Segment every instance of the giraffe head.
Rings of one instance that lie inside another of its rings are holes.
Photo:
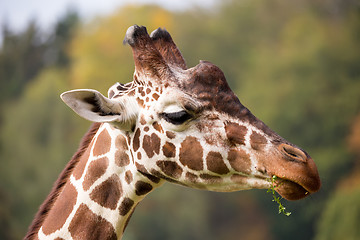
[[[126,84],[117,83],[110,88],[107,97],[94,90],[74,90],[62,94],[62,99],[79,115],[91,121],[106,123],[126,136],[128,146],[131,150],[133,167],[146,176],[170,181],[191,187],[216,191],[235,191],[254,188],[270,188],[272,176],[276,176],[276,189],[280,195],[289,200],[301,199],[311,193],[318,191],[320,187],[320,180],[315,163],[306,152],[285,140],[258,119],[243,105],[229,87],[222,71],[210,62],[202,61],[195,67],[187,69],[184,59],[167,30],[157,29],[149,36],[145,27],[133,26],[128,29],[124,42],[131,46],[135,63],[134,80]]]

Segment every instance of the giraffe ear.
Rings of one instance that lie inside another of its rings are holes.
[[[125,96],[115,99],[117,100],[110,99],[104,96],[99,92],[95,90],[87,89],[81,89],[79,90],[73,90],[65,92],[60,96],[63,101],[75,112],[80,116],[90,121],[95,122],[103,122],[114,123],[119,125],[131,123],[136,120],[137,114],[138,104],[132,98]]]

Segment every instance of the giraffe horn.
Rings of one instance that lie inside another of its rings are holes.
[[[171,72],[168,65],[148,34],[146,28],[147,27],[135,25],[130,27],[129,27],[125,35],[124,44],[129,44],[132,48],[135,65],[135,74],[142,79],[145,79],[149,76],[152,78],[162,79],[167,78],[171,75]],[[140,76],[144,76],[143,78]]]
[[[170,64],[177,66],[185,70],[187,69],[185,60],[182,55],[180,51],[177,47],[168,31],[165,29],[158,28],[151,33],[150,36],[153,41],[154,44],[161,54],[167,63]]]

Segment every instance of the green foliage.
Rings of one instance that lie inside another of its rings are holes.
[[[331,197],[326,206],[325,210],[322,215],[319,222],[318,231],[316,235],[315,240],[333,240],[338,239],[355,240],[360,238],[360,231],[359,227],[360,217],[360,191],[359,182],[359,176],[355,185],[351,186],[345,186],[344,189],[340,189],[335,193]]]
[[[357,157],[357,163],[350,172],[349,176],[337,183],[337,190],[332,195],[330,199],[327,203],[324,210],[321,215],[320,221],[318,223],[316,237],[315,235],[315,240],[332,239],[360,239],[360,231],[358,227],[358,224],[360,220],[360,171],[359,167],[360,151],[360,113],[355,119],[351,127],[351,132],[348,141],[352,151]]]
[[[41,69],[44,65],[43,57],[46,49],[45,45],[41,40],[41,34],[33,20],[29,24],[26,30],[18,34],[13,34],[7,26],[3,26],[2,33],[3,35],[2,46],[0,50],[0,110],[2,105],[3,101],[21,94],[25,84],[31,80]]]
[[[0,50],[0,110],[4,101],[17,97],[21,94],[27,83],[31,81],[45,66],[58,66],[62,67],[69,63],[69,59],[67,51],[67,45],[71,38],[78,21],[78,15],[74,12],[69,10],[56,25],[54,32],[47,35],[41,32],[34,20],[30,22],[25,30],[19,33],[14,33],[5,25],[2,30],[3,38]]]
[[[206,204],[206,196],[204,193],[197,190],[189,189],[171,184],[165,184],[165,185],[153,193],[146,197],[146,201],[141,202],[134,213],[131,222],[126,230],[123,238],[128,240],[145,239],[171,239],[175,240],[190,239],[212,239],[212,237],[209,233],[210,227],[207,223],[207,221],[209,214],[208,204]],[[173,207],[175,203],[177,207]],[[152,217],[156,214],[156,218]]]
[[[46,196],[57,177],[75,150],[81,136],[77,130],[85,132],[86,128],[81,127],[82,122],[77,119],[72,117],[72,112],[67,109],[59,99],[60,93],[68,89],[64,81],[66,77],[66,72],[61,70],[52,69],[42,70],[42,72],[28,87],[22,97],[16,101],[6,106],[0,137],[3,143],[1,155],[2,163],[2,167],[0,170],[0,189],[7,189],[11,197],[12,206],[11,211],[16,220],[13,224],[15,229],[19,229],[17,233],[23,234],[39,206]],[[16,238],[23,237],[21,235]]]
[[[69,40],[71,41],[76,31],[79,20],[79,17],[76,11],[72,10],[68,10],[64,16],[57,22],[54,28],[54,32],[49,44],[49,48],[47,56],[48,66],[50,61],[53,65],[60,67],[68,67],[70,63],[70,57],[68,51]]]
[[[278,186],[277,187],[275,183],[277,178],[275,175],[271,178],[270,184],[271,182],[271,186],[267,191],[267,193],[271,193],[273,198],[273,200],[272,201],[278,204],[278,213],[280,214],[284,214],[286,216],[290,216],[291,214],[291,212],[287,212],[286,209],[286,208],[281,202],[281,200],[282,198],[276,194],[276,189]]]

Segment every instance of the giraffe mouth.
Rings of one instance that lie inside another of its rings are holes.
[[[271,176],[276,176],[274,183],[275,189],[282,197],[288,200],[298,200],[304,198],[313,193],[317,192],[321,186],[320,178],[315,163],[307,153],[297,147],[292,146],[284,143],[277,146],[281,155],[277,158],[273,158],[272,165],[267,165],[267,174]]]
[[[286,179],[278,178],[277,178],[274,184],[275,185],[275,189],[281,196],[287,200],[298,200],[307,197],[311,192],[301,185],[295,182]]]

